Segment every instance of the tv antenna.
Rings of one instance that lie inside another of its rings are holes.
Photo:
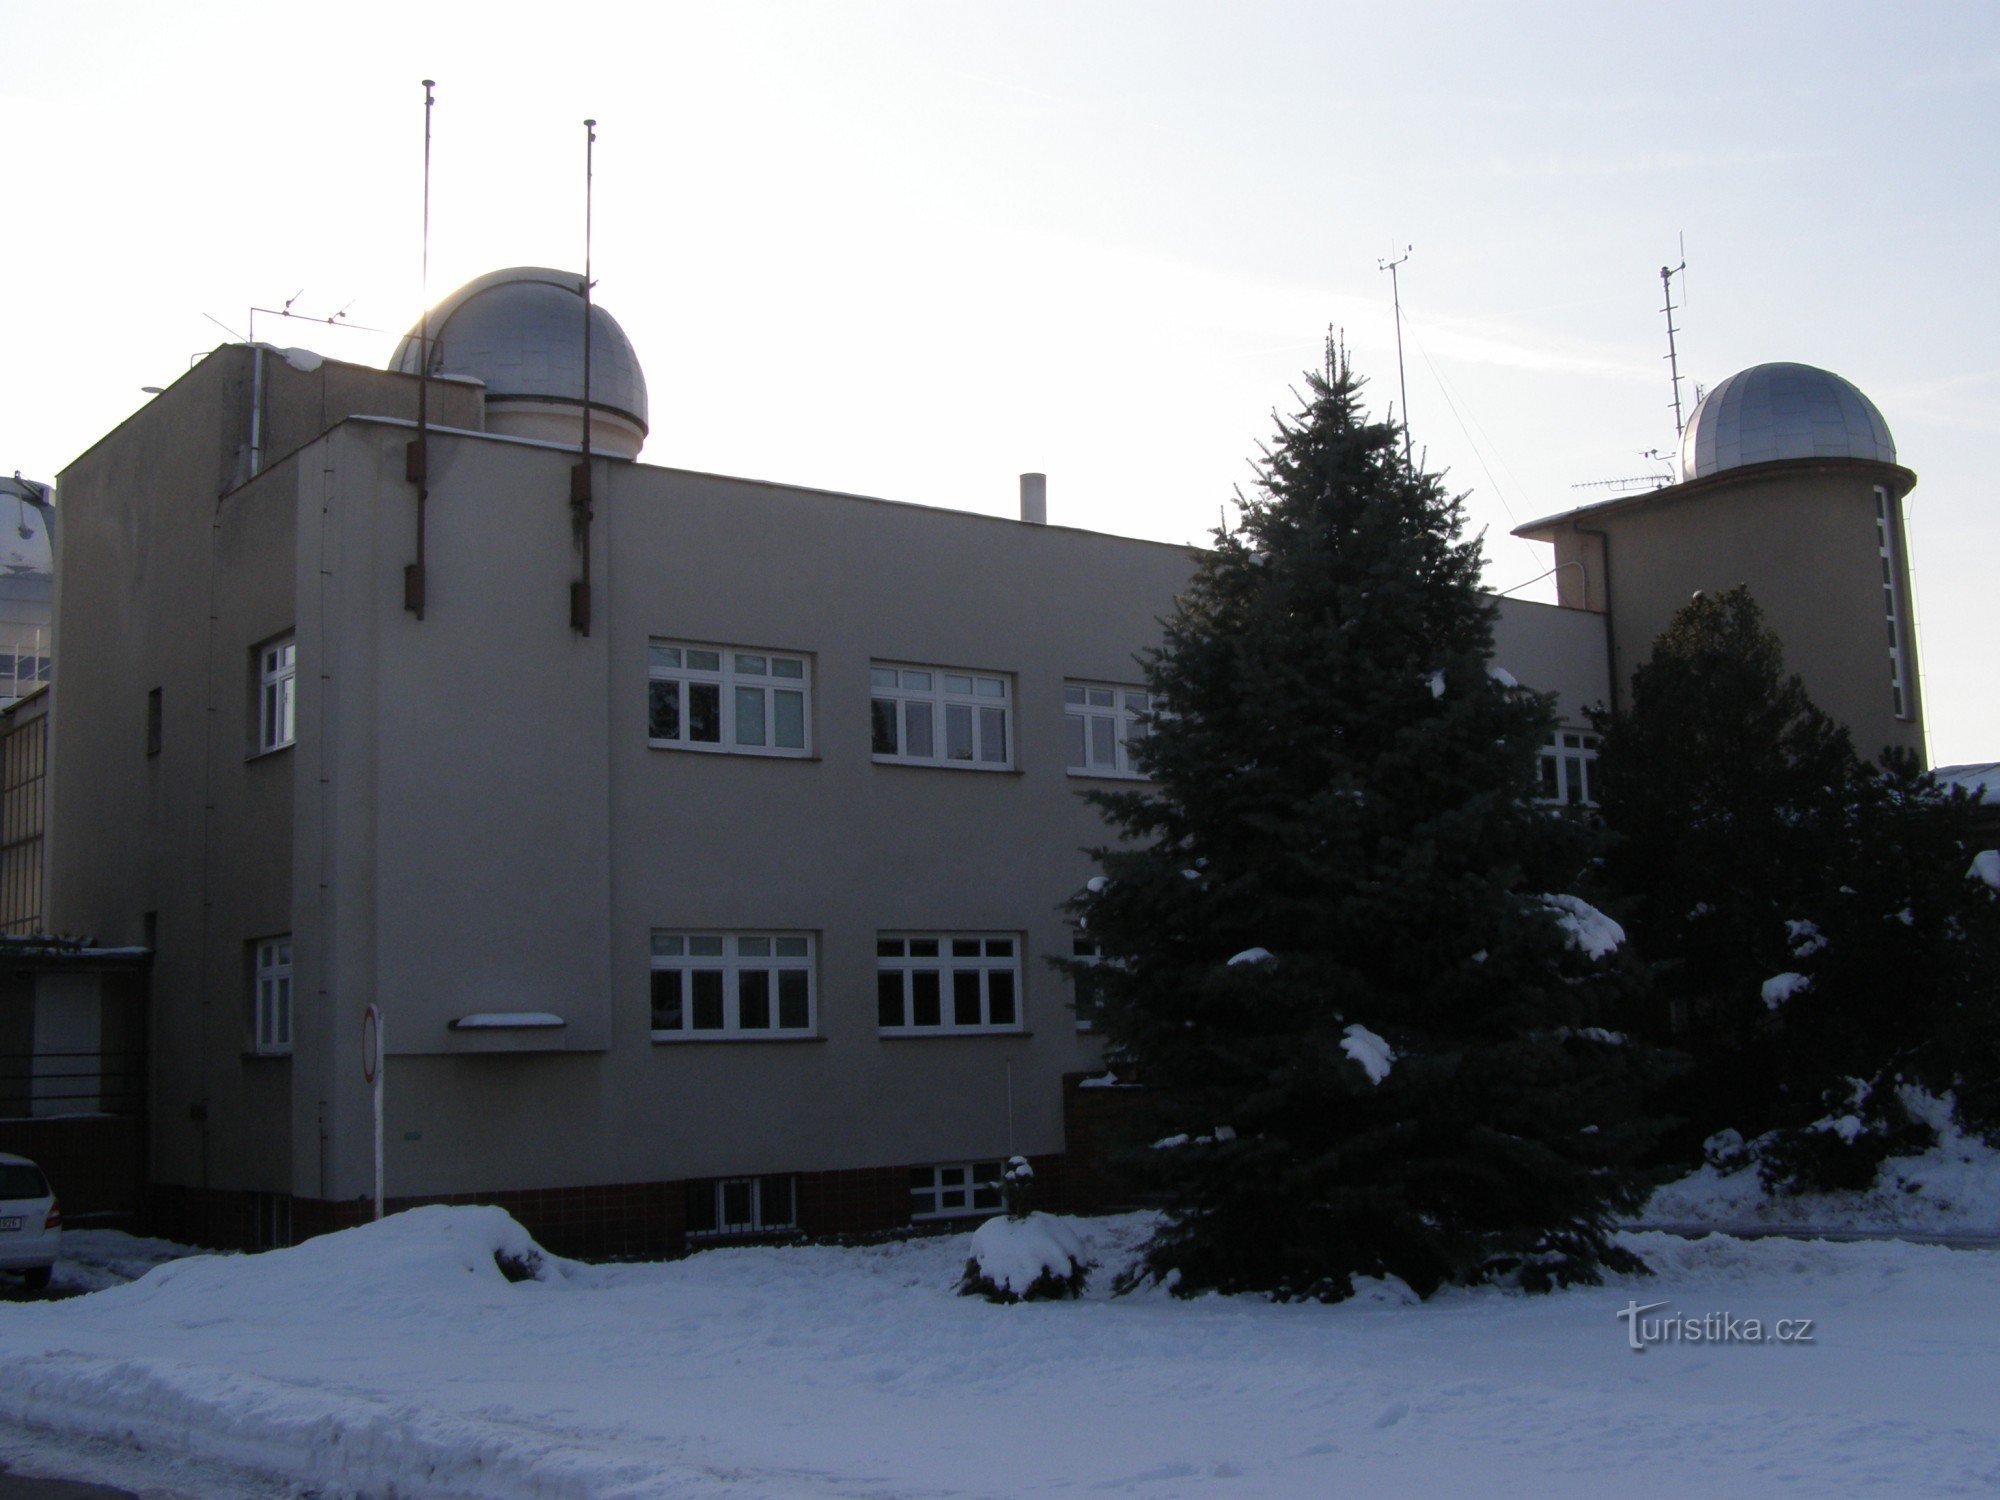
[[[1638,456],[1663,466],[1664,472],[1576,483],[1568,487],[1574,490],[1604,488],[1619,493],[1658,489],[1672,483],[1674,479],[1672,456],[1655,448],[1642,451]]]
[[[1685,270],[1684,234],[1680,239],[1680,257],[1678,265],[1661,267],[1660,274],[1663,285],[1663,297],[1669,349],[1665,357],[1670,364],[1670,368],[1676,436],[1677,440],[1684,434],[1684,421],[1681,397],[1681,378],[1678,368],[1676,329],[1674,322],[1675,305],[1673,301],[1672,278],[1677,274],[1683,276],[1683,296],[1685,300]]]
[[[1398,268],[1409,259],[1414,247],[1406,243],[1404,251],[1394,259],[1378,258],[1378,270],[1387,270],[1392,276],[1392,296],[1395,320],[1399,378],[1399,395],[1404,411],[1405,445],[1406,467],[1411,461],[1411,439],[1404,364]]]

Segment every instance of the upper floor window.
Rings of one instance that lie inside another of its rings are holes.
[[[655,1039],[810,1036],[814,1028],[813,940],[803,933],[709,933],[654,930],[651,939],[651,1030]]]
[[[1560,729],[1540,751],[1540,801],[1585,806],[1596,806],[1593,786],[1594,766],[1598,753],[1599,737],[1594,734]]]
[[[1011,740],[1012,689],[1008,677],[951,669],[876,662],[871,667],[872,748],[875,760],[911,764],[953,765],[979,769],[1009,769],[1012,765]]]
[[[651,744],[706,751],[797,756],[809,754],[810,660],[804,656],[655,639],[649,645],[648,735]]]
[[[1133,757],[1146,738],[1151,698],[1147,690],[1132,687],[1070,681],[1064,684],[1064,704],[1067,766],[1070,774],[1115,777],[1142,777]]]
[[[292,1050],[292,943],[289,933],[255,942],[254,949],[253,1007],[254,1050],[261,1054],[289,1054]]]
[[[878,1023],[883,1032],[909,1035],[948,1032],[1020,1031],[1020,941],[1014,936],[933,933],[885,935],[878,938]]]
[[[266,643],[259,651],[260,674],[258,748],[261,753],[293,744],[295,737],[295,718],[296,642],[291,634]]]

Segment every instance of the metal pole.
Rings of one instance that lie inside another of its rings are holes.
[[[426,507],[428,492],[428,372],[432,354],[428,329],[428,251],[433,94],[434,80],[424,79],[425,96],[421,276],[422,308],[419,337],[419,407],[417,436],[409,451],[406,476],[417,485],[416,532],[416,561],[405,568],[404,607],[419,620],[424,619],[426,587]]]
[[[1411,441],[1403,347],[1398,268],[1410,258],[1414,246],[1406,245],[1404,253],[1393,261],[1378,261],[1379,268],[1388,270],[1392,278],[1392,293],[1395,321],[1399,379],[1399,395],[1404,411],[1406,466],[1411,462]]]
[[[584,305],[583,338],[583,418],[581,458],[572,475],[571,498],[573,539],[581,555],[580,578],[571,585],[571,626],[584,636],[589,636],[592,616],[589,530],[592,517],[591,466],[591,422],[592,198],[594,179],[595,119],[585,120],[586,133],[586,208],[585,269],[582,288]]]
[[[373,1086],[374,1156],[373,1168],[374,1204],[374,1219],[378,1221],[384,1217],[384,1075],[385,1049],[381,1013],[377,1009],[375,1032],[376,1059]]]

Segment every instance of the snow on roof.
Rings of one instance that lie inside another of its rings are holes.
[[[482,1029],[538,1029],[566,1026],[566,1021],[561,1016],[545,1012],[490,1012],[464,1015],[449,1023],[453,1030]]]
[[[1982,800],[1990,804],[2000,804],[2000,762],[1988,762],[1939,767],[1934,768],[1932,773],[1939,785],[1947,787],[1956,786],[1965,788],[1975,800]]]

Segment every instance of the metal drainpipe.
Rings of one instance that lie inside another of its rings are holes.
[[[263,400],[263,374],[264,346],[256,343],[253,347],[253,359],[250,428],[249,476],[254,477],[261,471],[261,461]]]
[[[1598,529],[1581,527],[1571,523],[1577,534],[1597,537],[1602,545],[1602,584],[1605,597],[1604,622],[1611,701],[1610,707],[1614,714],[1620,711],[1620,672],[1616,652],[1616,640],[1613,611],[1611,552],[1608,533]],[[1586,581],[1586,603],[1588,585]]]

